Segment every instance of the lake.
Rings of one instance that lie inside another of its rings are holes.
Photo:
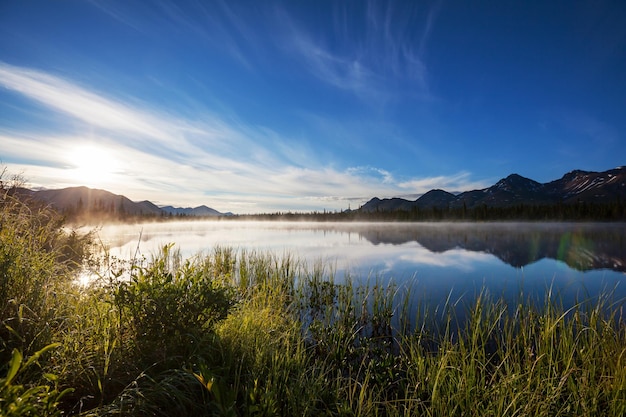
[[[348,275],[356,282],[363,280],[393,282],[400,286],[411,286],[413,294],[418,294],[421,300],[441,304],[450,296],[454,299],[471,297],[484,288],[492,294],[508,298],[518,296],[523,289],[524,295],[542,299],[549,288],[567,304],[577,299],[592,298],[605,289],[614,290],[615,299],[626,298],[626,223],[365,223],[242,221],[232,220],[183,221],[129,225],[107,225],[100,228],[98,235],[113,256],[129,259],[138,254],[150,257],[166,244],[173,242],[185,257],[209,251],[216,246],[229,247],[239,250],[270,251],[280,257],[287,253],[295,256],[312,266],[321,261],[333,273],[338,283]]]

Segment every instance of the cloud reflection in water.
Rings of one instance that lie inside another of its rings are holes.
[[[494,295],[518,295],[521,288],[526,293],[542,294],[552,285],[568,297],[597,292],[603,285],[611,289],[624,279],[624,247],[626,228],[623,224],[611,225],[512,223],[472,224],[406,223],[330,223],[219,221],[183,221],[134,225],[105,225],[99,232],[100,237],[110,248],[112,256],[131,258],[137,250],[148,258],[166,244],[173,242],[185,257],[212,250],[216,246],[231,247],[238,250],[270,251],[278,256],[288,253],[304,261],[309,267],[321,261],[340,280],[348,273],[353,279],[380,279],[409,284],[428,299],[444,299],[452,290],[458,296],[471,295],[486,287]]]

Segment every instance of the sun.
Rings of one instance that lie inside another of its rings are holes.
[[[74,148],[69,154],[69,164],[71,168],[71,175],[74,180],[82,185],[91,186],[100,185],[111,181],[118,170],[118,162],[111,152],[104,148],[93,145],[85,145]]]

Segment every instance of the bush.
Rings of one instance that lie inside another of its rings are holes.
[[[120,282],[114,292],[114,302],[121,318],[121,332],[125,334],[123,342],[131,344],[127,348],[140,367],[154,366],[158,369],[164,369],[175,365],[182,366],[190,356],[194,355],[202,341],[212,333],[214,324],[225,317],[234,302],[234,292],[214,269],[198,260],[182,260],[179,253],[172,253],[172,245],[167,245],[157,257],[147,266],[136,266],[132,269],[130,280]]]

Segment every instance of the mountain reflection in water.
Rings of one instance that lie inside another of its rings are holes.
[[[566,308],[578,302],[609,294],[613,300],[626,300],[626,224],[620,223],[394,223],[362,223],[251,221],[224,220],[220,221],[182,221],[127,225],[105,225],[97,232],[111,255],[125,259],[157,253],[163,245],[173,243],[184,258],[210,252],[216,247],[230,247],[241,253],[270,252],[278,257],[293,255],[311,270],[321,264],[339,283],[348,276],[353,282],[386,285],[390,283],[404,289],[395,295],[401,299],[405,290],[411,293],[412,310],[428,305],[435,310],[449,301],[456,305],[458,317],[463,316],[466,303],[483,290],[508,302],[517,302],[520,296],[531,298],[539,303],[547,296],[556,295]]]
[[[280,253],[291,250],[309,257],[328,258],[329,253],[347,259],[353,266],[374,258],[390,260],[402,249],[404,256],[411,252],[407,246],[418,246],[412,252],[423,259],[429,252],[432,257],[461,252],[466,254],[493,255],[514,268],[521,268],[544,259],[549,259],[564,262],[568,267],[578,271],[607,270],[626,273],[626,223],[533,223],[529,222],[457,223],[393,223],[273,222],[228,221],[190,221],[155,223],[134,225],[108,225],[100,229],[102,239],[121,256],[135,252],[140,237],[142,251],[156,252],[161,245],[174,242],[188,256],[219,245],[239,248],[269,250]]]
[[[366,228],[357,232],[373,244],[402,244],[414,241],[435,254],[455,249],[492,254],[513,267],[520,268],[546,258],[564,262],[571,268],[583,271],[599,269],[608,269],[626,273],[626,224],[620,223],[595,224],[585,223],[578,224],[566,223],[449,223],[443,224],[424,223],[420,224],[392,224]]]

